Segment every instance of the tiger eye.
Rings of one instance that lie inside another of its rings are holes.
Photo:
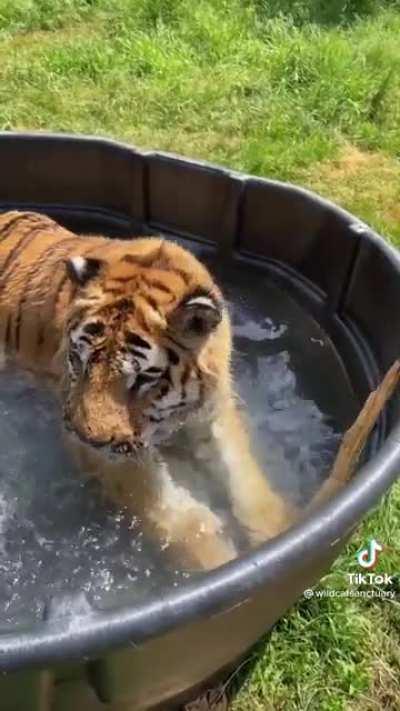
[[[172,365],[176,365],[179,363],[180,359],[179,355],[173,349],[169,348],[167,348],[167,354]]]
[[[91,364],[96,363],[100,361],[102,356],[102,352],[99,350],[95,350],[90,356],[89,360]]]
[[[96,336],[100,336],[104,334],[105,328],[104,324],[100,322],[95,322],[87,324],[84,328],[84,331],[89,335]]]
[[[71,366],[75,371],[79,369],[81,365],[81,360],[78,352],[75,348],[71,348],[68,355],[69,362]]]

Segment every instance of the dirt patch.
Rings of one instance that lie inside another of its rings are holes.
[[[377,162],[380,158],[379,154],[367,153],[363,152],[356,147],[350,145],[344,150],[339,159],[321,165],[322,173],[329,175],[333,178],[336,177],[347,178],[345,177],[353,176],[361,171],[368,169],[368,166]]]
[[[346,145],[339,154],[338,158],[313,165],[311,169],[301,174],[300,180],[310,188],[343,206],[377,229],[397,240],[400,238],[400,160],[383,153],[363,151],[352,145]]]
[[[376,181],[377,177],[385,176],[389,179],[398,178],[400,175],[400,161],[383,153],[361,151],[358,147],[351,145],[346,145],[342,150],[338,158],[314,165],[309,174],[312,177],[328,180],[335,180],[340,179],[347,181],[357,176],[370,179]]]
[[[385,664],[383,660],[377,660],[375,668],[373,670],[373,680],[370,691],[368,694],[361,697],[348,708],[349,711],[367,711],[399,711],[400,707],[400,682],[396,671]]]

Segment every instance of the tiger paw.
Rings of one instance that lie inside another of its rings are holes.
[[[293,524],[297,517],[294,507],[281,501],[278,501],[273,503],[269,502],[251,508],[250,510],[237,512],[237,517],[244,527],[251,545],[256,546],[279,535],[287,530]]]
[[[221,519],[206,507],[200,505],[184,511],[176,512],[168,518],[165,514],[158,522],[157,526],[159,539],[161,535],[165,542],[163,546],[166,550],[168,557],[174,561],[174,565],[196,571],[213,569],[232,560],[238,555],[234,544],[224,530]]]

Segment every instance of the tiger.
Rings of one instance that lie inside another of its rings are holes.
[[[128,240],[75,234],[43,214],[14,210],[0,214],[0,342],[3,361],[12,357],[16,364],[50,380],[58,393],[65,432],[82,469],[100,479],[105,495],[141,518],[144,530],[190,569],[210,570],[234,559],[238,554],[237,544],[222,516],[190,490],[191,470],[204,466],[209,476],[218,476],[230,502],[232,513],[251,548],[284,531],[294,521],[297,512],[272,488],[253,455],[249,433],[236,396],[232,372],[232,334],[228,309],[221,291],[206,267],[191,253],[173,241],[160,237],[137,237]],[[193,462],[180,462],[179,437],[186,436]],[[175,473],[185,468],[187,482]]]

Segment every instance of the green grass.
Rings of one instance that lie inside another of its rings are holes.
[[[400,605],[398,601],[390,602],[363,599],[315,598],[311,600],[302,600],[295,607],[256,648],[247,663],[252,672],[246,676],[246,665],[232,684],[234,690],[241,689],[233,704],[234,711],[339,711],[343,709],[354,711],[381,711],[385,709],[396,710],[400,708],[399,670],[400,666]],[[361,571],[354,556],[369,537],[377,537],[391,548],[383,554],[374,573],[398,573],[400,561],[400,532],[399,528],[400,488],[396,486],[376,513],[366,520],[332,570],[318,585],[317,590],[345,590],[349,587],[347,574]],[[369,588],[361,585],[354,588],[360,590]]]
[[[341,25],[329,29],[318,23],[300,23],[300,9],[295,14],[298,20],[271,12],[278,3],[217,0],[192,3],[187,0],[119,0],[15,2],[0,3],[1,60],[0,67],[0,123],[5,127],[33,127],[110,134],[147,146],[156,145],[197,156],[204,156],[251,172],[295,179],[299,170],[335,156],[343,141],[354,142],[365,150],[383,150],[393,155],[400,152],[400,56],[398,46],[400,15],[393,6],[373,15],[366,0],[360,6],[366,16],[356,21],[353,10],[339,13]],[[318,16],[317,7],[324,4],[315,0],[310,17]]]
[[[399,245],[400,233],[400,0],[124,0],[0,0],[0,129],[41,129],[111,135],[145,147],[156,147],[214,161],[255,174],[293,180],[313,188],[351,209]],[[230,685],[237,692],[232,707],[237,711],[400,709],[399,667],[400,609],[398,603],[327,598],[301,601],[260,645]],[[381,508],[362,525],[355,539],[320,586],[344,588],[346,572],[355,570],[354,552],[372,534],[396,550],[384,555],[381,567],[390,574],[399,570],[400,488],[396,486]]]

